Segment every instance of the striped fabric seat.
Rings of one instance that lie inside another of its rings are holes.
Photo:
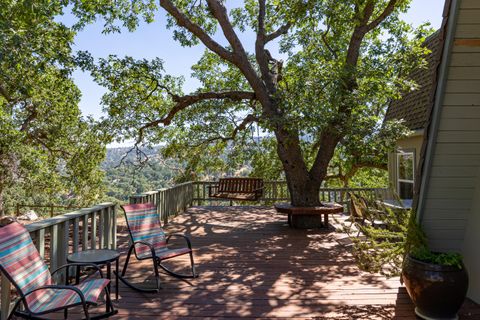
[[[167,246],[165,233],[161,227],[160,221],[156,206],[147,202],[146,204],[134,204],[123,207],[125,211],[128,226],[133,242],[141,241],[146,242],[152,245],[155,251],[155,255],[161,260],[171,258],[191,252],[190,248],[170,249]],[[135,246],[135,253],[138,259],[146,259],[151,257],[151,249],[146,245],[139,244]]]
[[[71,290],[43,289],[45,290],[39,290],[34,299],[30,299],[27,297],[29,309],[34,313],[45,313],[81,304],[81,299],[78,294]],[[104,288],[108,285],[109,281],[108,279],[92,279],[85,281],[76,286],[84,295],[86,301],[95,305]]]
[[[48,267],[40,256],[36,248],[33,243],[29,233],[24,226],[15,222],[0,228],[0,268],[10,279],[18,291],[22,296],[31,291],[40,287],[53,284],[52,278]],[[42,289],[26,296],[25,300],[27,305],[31,312],[36,313],[45,313],[82,303],[80,297],[73,290],[57,289]],[[104,279],[91,279],[83,282],[75,287],[81,290],[88,302],[92,303],[96,303],[102,291],[108,284],[110,280]]]

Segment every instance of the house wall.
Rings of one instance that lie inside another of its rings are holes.
[[[423,130],[422,130],[404,139],[398,140],[396,144],[396,150],[415,151],[415,160],[416,164],[415,171],[418,167],[420,158],[420,154],[423,142]],[[397,161],[396,152],[391,152],[388,156],[388,163],[389,183],[393,190],[397,191]]]
[[[473,201],[465,235],[463,248],[462,252],[464,256],[464,262],[469,272],[470,283],[468,296],[477,302],[480,302],[480,256],[479,252],[480,236],[480,175],[477,171],[477,177],[476,186],[473,197]]]
[[[436,106],[439,118],[436,137],[427,156],[431,158],[431,166],[425,182],[425,190],[421,195],[422,205],[419,210],[423,226],[433,250],[460,252],[464,254],[466,265],[471,277],[469,297],[480,303],[480,257],[478,248],[480,243],[480,204],[480,0],[460,0],[453,45],[450,52],[451,56],[446,73],[446,84],[443,98],[440,104]]]
[[[467,222],[472,208],[472,201],[476,185],[477,169],[480,165],[480,46],[464,45],[459,42],[470,38],[480,39],[480,1],[464,0],[460,2],[455,40],[452,50],[451,58],[447,71],[447,80],[444,99],[440,109],[440,119],[433,154],[433,159],[423,206],[422,221],[426,232],[434,249],[449,251],[461,251],[463,244]]]

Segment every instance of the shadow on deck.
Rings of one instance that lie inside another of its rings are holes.
[[[195,249],[195,256],[199,278],[190,281],[178,280],[162,273],[162,291],[157,294],[144,294],[133,291],[121,285],[117,319],[228,318],[280,318],[297,319],[314,318],[359,319],[415,319],[412,305],[406,291],[401,285],[398,278],[387,279],[382,276],[369,274],[361,271],[356,267],[348,248],[338,242],[341,236],[333,230],[292,230],[287,226],[286,217],[267,207],[194,207],[174,219],[166,228],[166,232],[180,232],[190,235]],[[141,263],[134,261],[131,265],[130,275],[142,282],[151,272],[151,266],[145,262]],[[480,319],[480,310],[470,302],[462,310],[462,319]],[[127,248],[128,240],[125,227],[121,218],[119,224],[119,249],[124,252]],[[171,260],[177,265],[188,266],[188,257]]]

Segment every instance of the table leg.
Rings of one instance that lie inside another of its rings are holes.
[[[65,280],[65,285],[69,286],[69,268],[67,265],[66,269]],[[68,319],[68,308],[67,308],[65,309],[64,310],[64,319]],[[77,268],[78,270],[78,265]]]
[[[110,281],[108,285],[107,284],[108,292],[109,296],[111,292],[111,263],[109,261],[107,264],[106,262],[107,274],[107,279],[109,279]],[[108,303],[106,305],[106,311],[109,312],[110,310]]]
[[[77,286],[80,282],[80,266],[77,265],[76,268],[75,283]]]
[[[328,214],[324,214],[324,227],[327,228],[328,228],[329,224],[328,219]]]
[[[117,257],[116,262],[116,267],[115,271],[116,278],[115,276],[116,286],[116,299],[118,302],[119,296],[119,274],[118,276],[119,270],[119,260]]]

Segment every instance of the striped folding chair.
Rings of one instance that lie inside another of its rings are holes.
[[[51,273],[33,243],[29,233],[25,227],[16,221],[0,228],[0,270],[14,286],[20,297],[15,304],[9,318],[14,315],[26,319],[46,319],[42,315],[64,310],[65,319],[67,315],[67,309],[77,306],[82,306],[86,319],[98,319],[108,317],[116,313],[111,302],[107,286],[110,280],[103,278],[101,271],[97,265],[75,263],[63,265]],[[94,279],[88,278],[75,285],[69,285],[67,276],[65,285],[54,285],[52,275],[61,270],[66,268],[68,274],[68,267],[78,267],[85,266],[92,267],[99,271],[101,279]],[[89,306],[96,305],[102,291],[105,293],[107,312],[90,318],[88,310]],[[20,303],[23,303],[24,310],[20,310]]]
[[[187,236],[180,234],[176,234],[166,235],[162,228],[156,205],[149,203],[144,204],[133,204],[121,206],[124,211],[131,242],[131,243],[123,269],[119,279],[128,286],[136,290],[144,292],[159,292],[160,288],[160,283],[158,267],[160,267],[171,275],[180,278],[194,278],[198,276],[195,271],[195,267],[192,248],[190,240]],[[153,267],[156,283],[156,288],[152,289],[142,288],[128,281],[125,276],[132,251],[134,253],[137,260],[141,260],[152,259]],[[180,274],[172,271],[162,264],[163,261],[169,259],[189,253],[191,266],[191,274]],[[175,249],[169,248],[168,244],[171,237],[181,237],[186,241],[187,247]]]

